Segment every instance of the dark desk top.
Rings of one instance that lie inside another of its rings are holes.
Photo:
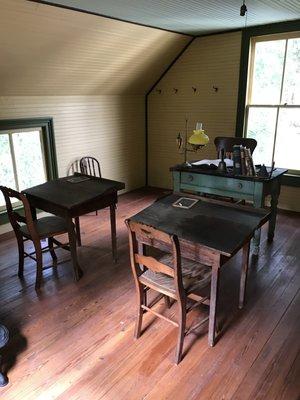
[[[80,205],[84,204],[97,198],[103,197],[107,194],[121,190],[125,188],[125,184],[120,182],[106,179],[93,177],[89,176],[89,179],[84,181],[74,183],[67,181],[75,177],[86,176],[82,174],[77,173],[74,175],[61,178],[46,182],[43,184],[39,185],[23,190],[24,194],[52,203],[69,210]]]
[[[267,182],[272,180],[278,178],[288,171],[287,169],[277,168],[274,169],[271,177],[246,176],[242,175],[234,175],[233,172],[222,173],[214,169],[209,170],[200,168],[196,166],[188,166],[184,164],[177,164],[177,165],[170,167],[170,171],[186,172],[217,176],[227,177],[242,180]]]
[[[179,238],[190,242],[197,243],[215,250],[226,256],[232,256],[250,239],[257,228],[267,221],[269,214],[268,210],[233,205],[216,201],[212,203],[204,200],[199,200],[191,209],[184,209],[172,206],[173,203],[182,196],[172,194],[164,198],[159,200],[129,219],[149,225],[170,234],[176,234]]]

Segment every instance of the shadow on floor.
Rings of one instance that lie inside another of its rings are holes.
[[[26,337],[22,334],[21,329],[20,321],[15,321],[12,316],[8,316],[0,322],[9,330],[9,341],[7,345],[3,348],[1,350],[2,361],[1,366],[2,373],[9,378],[9,373],[16,363],[19,355],[21,353],[27,348],[27,341]]]

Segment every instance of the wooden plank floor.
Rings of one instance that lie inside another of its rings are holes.
[[[300,270],[300,215],[279,214],[275,241],[271,244],[267,244],[265,228],[262,237],[261,255],[257,261],[251,260],[246,306],[243,311],[238,311],[238,285],[241,257],[240,253],[222,269],[218,321],[223,334],[214,349],[207,346],[207,324],[196,334],[189,335],[185,342],[185,356],[179,367],[172,364],[176,339],[176,328],[147,314],[144,320],[145,331],[139,340],[132,339],[135,314],[135,292],[129,264],[127,237],[124,219],[151,204],[161,191],[146,189],[121,196],[117,214],[119,263],[113,264],[110,249],[109,215],[107,210],[101,211],[98,216],[91,214],[81,218],[83,246],[78,252],[85,275],[77,284],[73,282],[70,261],[59,266],[57,275],[51,269],[44,271],[44,284],[39,294],[34,289],[35,269],[32,260],[25,263],[25,278],[22,283],[17,276],[17,247],[14,239],[2,239],[0,245],[0,320],[10,328],[12,338],[4,355],[10,383],[6,388],[0,388],[0,399],[5,400],[96,400],[143,400],[240,399],[297,400],[300,396],[300,314]],[[190,314],[189,322],[207,313],[206,308]],[[69,254],[59,249],[59,257],[68,260]],[[174,316],[177,308],[174,304],[168,312]],[[157,307],[162,310],[165,304],[161,302]],[[46,256],[46,264],[51,259]]]

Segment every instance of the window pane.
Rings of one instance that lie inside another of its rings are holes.
[[[285,48],[285,44],[286,40],[277,40],[275,41],[257,42],[255,46],[254,66],[253,73],[251,104],[279,104],[280,98],[280,93],[282,77]]]
[[[288,44],[286,60],[285,75],[284,79],[283,92],[282,103],[285,103],[299,105],[300,103],[300,38],[293,39],[289,39]]]
[[[253,154],[254,164],[264,164],[270,166],[272,161],[272,155],[275,129],[277,108],[251,108],[250,106],[248,118],[248,123],[246,137],[253,138],[257,140],[257,146]]]
[[[286,168],[294,170],[300,170],[300,157],[299,153],[300,145],[300,108],[294,108],[290,109],[281,109],[279,113],[278,126],[276,140],[274,159],[277,166]]]
[[[0,134],[0,184],[11,188],[16,189],[14,176],[12,160],[10,150],[9,142],[9,138],[8,134]],[[0,207],[5,205],[4,197],[0,192]]]
[[[26,188],[40,184],[46,181],[46,176],[43,158],[40,136],[40,131],[36,130],[34,131],[29,131],[13,133],[13,141],[16,163],[19,186],[19,190],[22,190]]]

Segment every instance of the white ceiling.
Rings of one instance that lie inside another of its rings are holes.
[[[46,0],[45,3],[57,4],[77,9],[151,26],[183,33],[195,35],[203,34],[245,27],[245,17],[240,17],[239,12],[242,0],[191,0],[187,1],[183,0]],[[268,23],[298,19],[300,18],[300,0],[246,0],[246,4],[248,9],[247,22],[247,26],[260,25]],[[29,0],[38,2],[40,0]]]

